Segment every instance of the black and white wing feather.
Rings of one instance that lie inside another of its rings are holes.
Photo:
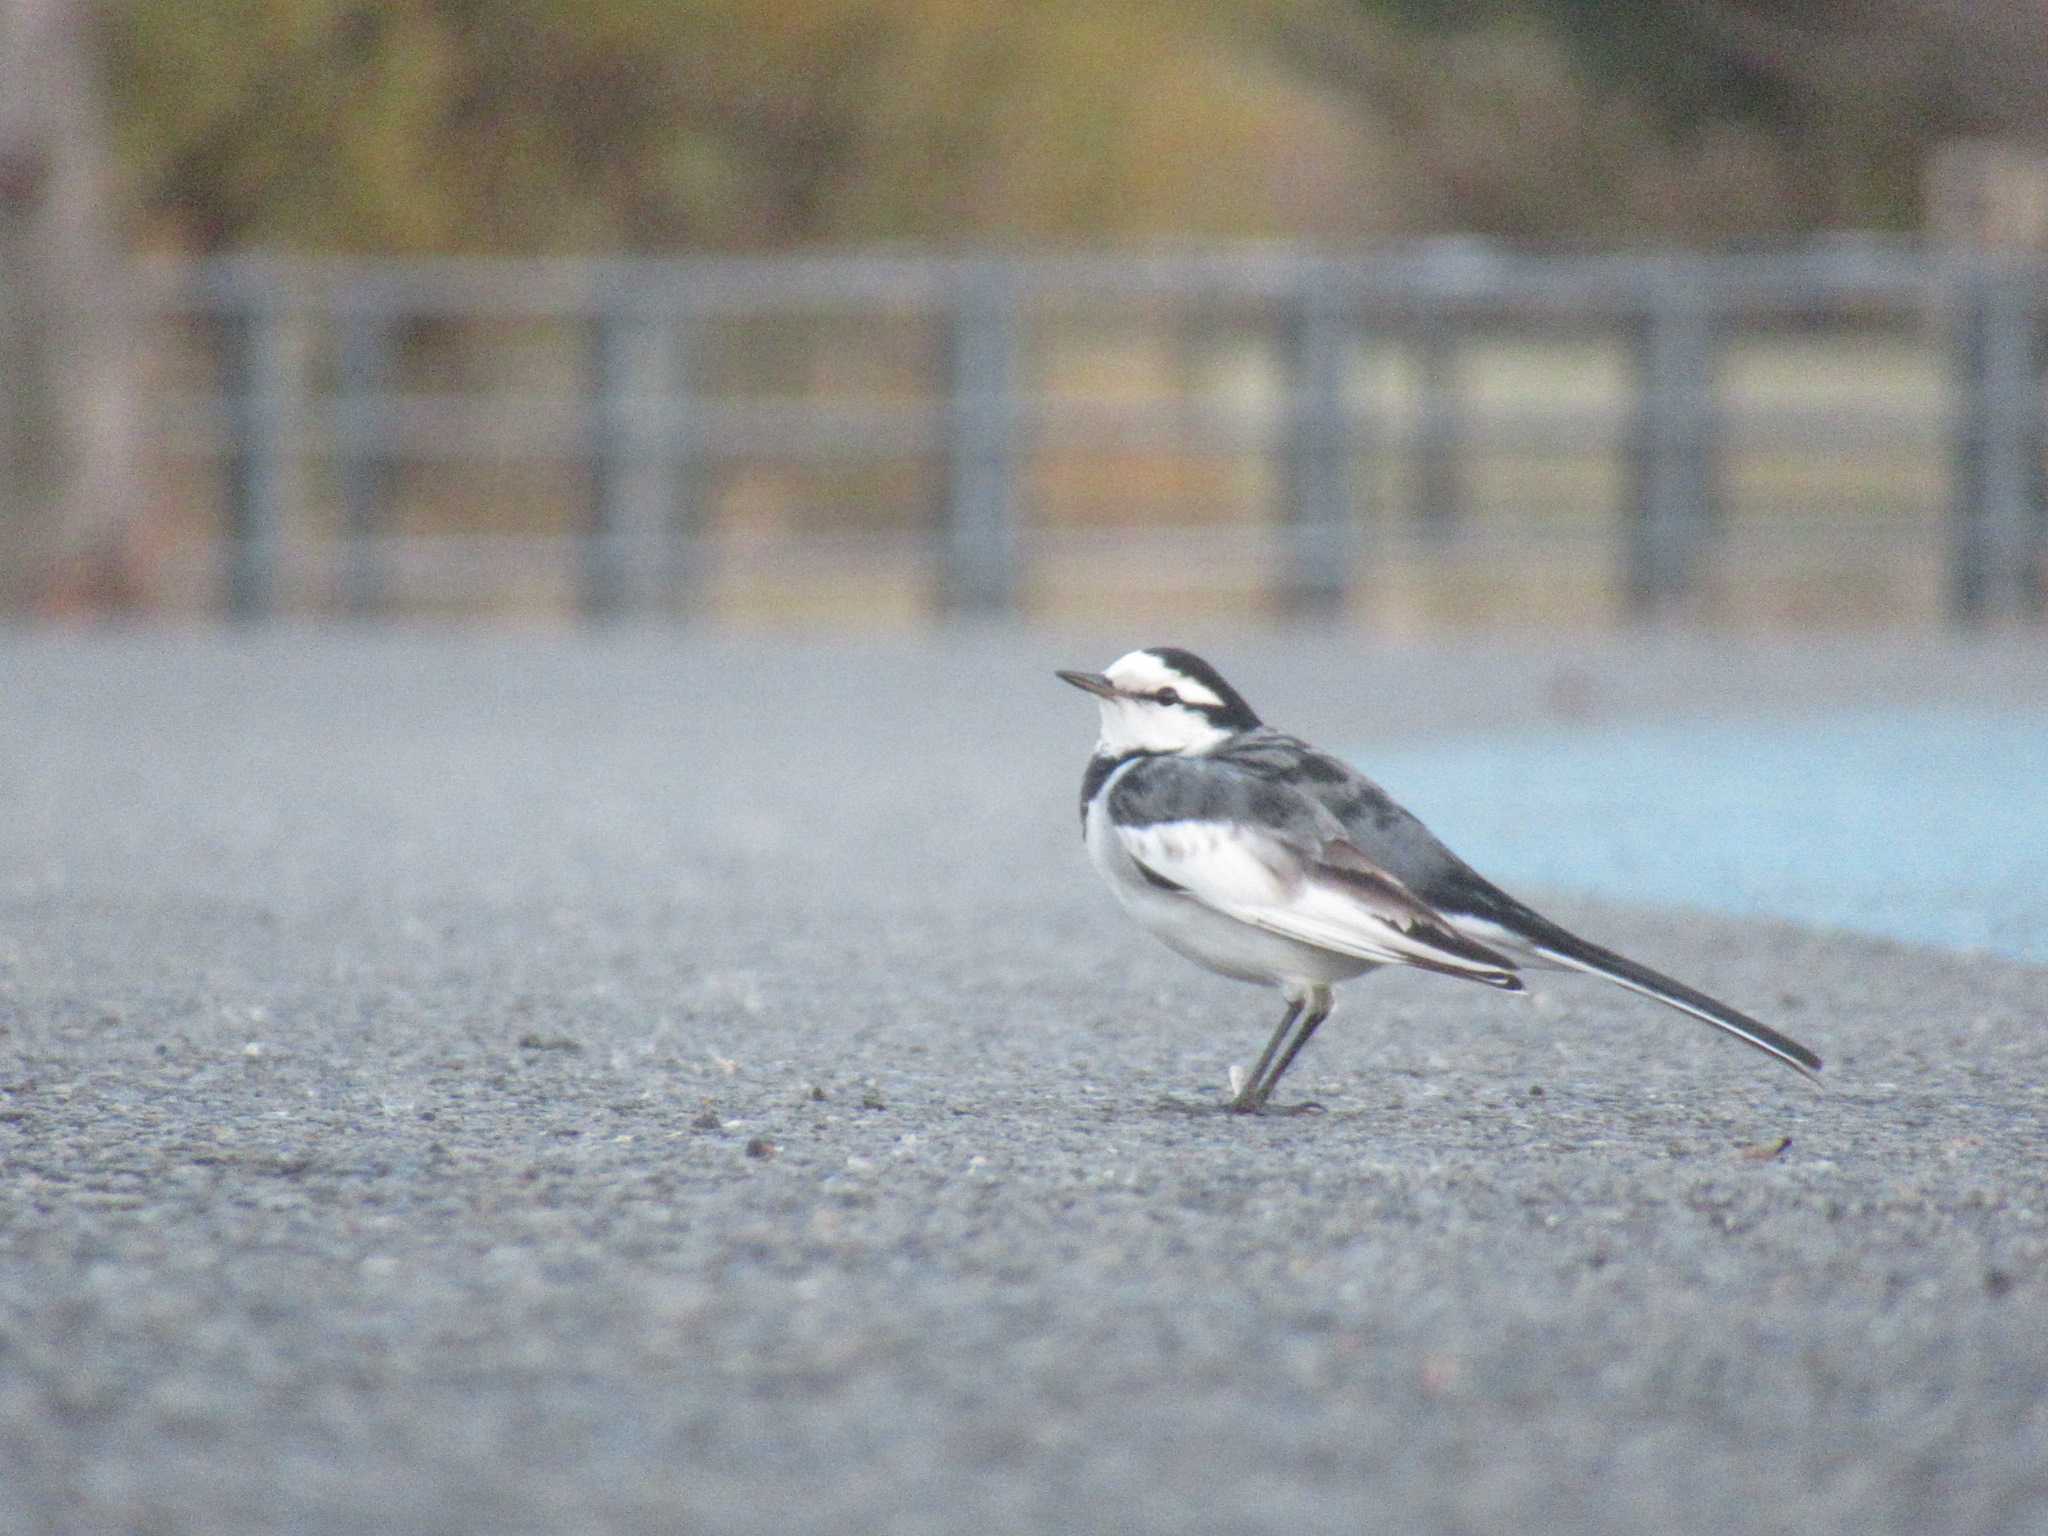
[[[1514,991],[1523,990],[1513,960],[1461,933],[1396,877],[1366,857],[1327,810],[1299,791],[1211,759],[1166,757],[1133,764],[1110,789],[1109,829],[1149,881],[1236,920],[1287,939],[1373,963],[1412,965]]]
[[[1222,755],[1254,773],[1292,775],[1318,804],[1336,818],[1346,838],[1397,879],[1441,919],[1478,944],[1503,951],[1523,966],[1572,969],[1595,975],[1692,1016],[1727,1033],[1815,1080],[1823,1062],[1812,1050],[1733,1007],[1628,958],[1578,937],[1500,890],[1456,856],[1377,785],[1338,760],[1276,732],[1260,731],[1246,736]]]

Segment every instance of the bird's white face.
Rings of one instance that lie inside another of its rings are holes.
[[[1062,678],[1097,696],[1102,727],[1097,751],[1114,757],[1135,751],[1166,753],[1198,753],[1212,749],[1235,733],[1211,717],[1226,707],[1226,701],[1209,685],[1179,670],[1148,650],[1137,650],[1118,659],[1102,674],[1061,673]]]

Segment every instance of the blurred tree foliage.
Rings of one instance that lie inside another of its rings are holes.
[[[112,61],[123,155],[156,239],[207,248],[245,242],[402,251],[759,248],[837,239],[1059,238],[1175,231],[1228,234],[1408,227],[1400,154],[1375,114],[1301,79],[1261,46],[1245,4],[1150,5],[1138,0],[802,0],[154,0],[122,11]],[[1373,24],[1334,3],[1313,24],[1355,37]]]
[[[1918,226],[1928,152],[1945,140],[1969,136],[2004,138],[2038,149],[2048,144],[2048,23],[2039,0],[1358,0],[1368,11],[1440,33],[1484,29],[1514,18],[1537,18],[1553,29],[1598,94],[1639,104],[1683,161],[1686,148],[1718,141],[1741,152],[1774,182],[1778,226]]]
[[[151,0],[115,10],[111,61],[120,152],[152,243],[202,248],[244,244],[407,252],[758,249],[828,241],[1072,241],[1181,235],[1346,238],[1450,229],[1545,240],[1709,239],[1782,233],[1834,222],[1904,225],[1916,218],[1919,159],[1935,135],[1998,126],[2040,110],[2042,49],[1991,25],[2020,16],[2028,0],[1186,0],[269,0]]]

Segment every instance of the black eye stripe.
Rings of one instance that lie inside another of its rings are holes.
[[[1182,702],[1179,692],[1171,687],[1166,687],[1157,691],[1154,696],[1155,700],[1162,705],[1176,705]]]
[[[1189,706],[1199,710],[1213,724],[1228,730],[1248,730],[1260,725],[1259,718],[1242,696],[1205,661],[1180,647],[1149,647],[1145,654],[1170,674],[1186,678],[1210,695],[1209,700]]]

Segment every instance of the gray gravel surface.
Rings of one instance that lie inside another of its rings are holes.
[[[1355,985],[1287,1085],[1323,1112],[1248,1120],[1219,1111],[1228,1064],[1251,1059],[1273,1019],[1269,997],[1201,974],[1122,923],[1084,865],[1072,799],[1093,716],[1047,669],[1101,665],[1133,638],[1198,642],[1279,722],[1339,744],[1575,716],[1792,712],[1829,703],[2048,697],[2039,644],[1779,647],[1682,641],[1407,652],[1291,635],[1056,637],[1007,630],[860,642],[285,631],[256,637],[0,634],[0,1531],[1574,1531],[2043,1532],[2048,1513],[2048,975],[2023,965],[1764,925],[1548,901],[1556,916],[1780,1023],[1829,1057],[1827,1093],[1669,1012],[1586,980],[1545,982],[1534,1002],[1410,974]]]

